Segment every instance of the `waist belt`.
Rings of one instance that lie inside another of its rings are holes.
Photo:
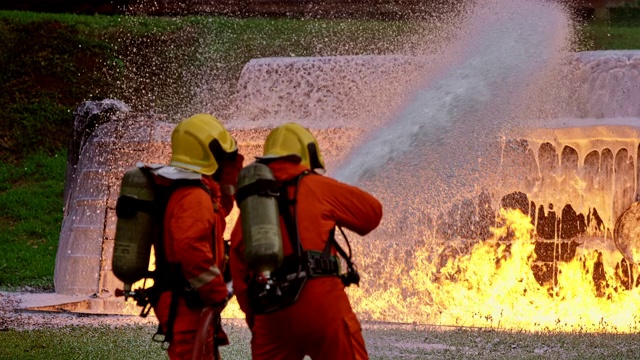
[[[308,272],[310,278],[325,276],[340,276],[340,264],[337,256],[325,256],[322,252],[316,251],[305,251],[304,254],[306,258],[306,262],[308,266]]]
[[[318,251],[303,251],[301,258],[291,255],[285,257],[282,264],[279,268],[272,272],[271,277],[267,282],[258,281],[254,276],[249,282],[248,287],[248,292],[250,305],[255,314],[264,314],[273,312],[289,306],[295,303],[307,279],[330,276],[339,276],[340,272],[340,266],[337,256],[328,256]]]
[[[272,277],[279,281],[286,281],[298,277],[304,277],[311,278],[327,276],[340,276],[340,264],[337,256],[325,256],[322,252],[310,250],[311,251],[303,251],[301,260],[291,255],[285,257],[281,266],[272,273]]]

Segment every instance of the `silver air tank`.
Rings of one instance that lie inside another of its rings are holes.
[[[125,288],[149,275],[148,269],[154,234],[156,230],[152,215],[154,195],[154,185],[150,176],[137,167],[126,172],[121,183],[120,195],[116,206],[117,220],[113,254],[112,263],[112,270],[115,276],[125,284]]]
[[[283,258],[282,238],[280,227],[277,194],[273,194],[266,190],[265,186],[259,184],[275,184],[275,179],[270,169],[266,165],[258,163],[252,163],[241,170],[238,179],[238,194],[245,192],[249,194],[239,202],[240,216],[242,227],[245,250],[245,258],[248,266],[254,274],[260,274],[266,278],[270,277],[272,271],[281,265]]]

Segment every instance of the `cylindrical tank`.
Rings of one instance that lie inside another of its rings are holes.
[[[266,165],[258,163],[252,163],[241,170],[238,177],[238,193],[249,191],[249,196],[241,200],[239,204],[245,250],[245,258],[248,266],[255,274],[261,274],[268,279],[272,271],[282,264],[283,256],[282,239],[279,218],[278,203],[275,195],[265,190],[265,186],[258,186],[259,183],[268,184],[276,181],[271,171]]]
[[[120,194],[116,207],[117,219],[112,264],[112,270],[115,276],[126,284],[131,284],[148,276],[148,271],[151,249],[153,243],[154,231],[157,231],[152,214],[154,197],[154,185],[150,175],[139,168],[133,168],[125,173],[121,183]]]
[[[640,262],[640,202],[635,202],[630,205],[628,209],[624,211],[622,215],[617,219],[614,230],[614,241],[617,248],[629,264],[639,264]]]

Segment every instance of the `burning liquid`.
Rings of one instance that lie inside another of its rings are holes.
[[[358,288],[350,289],[349,293],[355,305],[355,310],[366,318],[456,326],[472,326],[514,330],[528,330],[631,332],[637,332],[639,323],[635,313],[640,301],[638,288],[628,291],[617,291],[612,287],[607,289],[605,294],[597,294],[595,284],[592,276],[596,253],[590,253],[566,263],[559,263],[558,285],[554,287],[541,286],[536,280],[531,269],[535,260],[533,230],[530,218],[515,210],[501,211],[500,215],[503,226],[492,229],[494,235],[491,239],[475,245],[469,254],[451,260],[442,268],[436,269],[431,251],[426,248],[418,249],[412,269],[408,274],[398,274],[398,284],[393,289],[365,294]],[[401,289],[414,289],[415,295],[403,296]],[[608,281],[616,283],[611,276]]]

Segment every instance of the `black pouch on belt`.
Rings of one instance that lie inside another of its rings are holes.
[[[255,314],[265,314],[274,312],[292,305],[296,302],[305,283],[308,277],[305,270],[299,268],[297,259],[285,257],[282,266],[272,273],[272,276],[268,279],[253,278],[249,281],[248,288],[248,293],[250,305]]]

